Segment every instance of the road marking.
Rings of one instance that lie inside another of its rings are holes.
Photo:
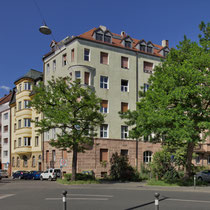
[[[94,197],[110,197],[110,198],[114,196],[110,195],[100,195],[86,194],[66,194],[69,196],[81,196]]]
[[[14,194],[3,194],[5,195],[0,195],[0,199],[2,199],[16,195]]]
[[[206,203],[210,203],[210,201],[194,200],[190,200],[176,199],[167,199],[165,200],[175,201],[188,202],[195,202]]]
[[[104,201],[109,199],[107,198],[65,198],[68,200],[91,200]],[[45,200],[62,200],[62,198],[45,198]]]

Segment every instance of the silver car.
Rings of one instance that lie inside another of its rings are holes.
[[[196,175],[197,179],[200,181],[210,182],[210,170],[203,170],[205,171],[197,172]]]
[[[0,174],[2,178],[8,178],[9,175],[8,174],[7,170],[4,170],[0,169]]]

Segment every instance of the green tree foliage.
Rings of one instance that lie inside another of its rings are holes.
[[[122,118],[127,119],[127,125],[133,125],[130,135],[133,137],[138,138],[142,136],[147,136],[154,132],[155,137],[150,140],[153,142],[160,142],[169,148],[171,152],[175,154],[181,163],[186,169],[185,177],[187,178],[191,175],[192,169],[192,157],[195,146],[199,143],[205,140],[206,136],[209,135],[210,121],[210,114],[209,110],[210,106],[210,76],[209,72],[210,66],[210,53],[208,47],[207,49],[205,40],[209,40],[209,34],[206,26],[205,23],[202,27],[204,34],[204,41],[201,40],[202,45],[201,47],[198,43],[192,42],[185,37],[183,41],[177,46],[177,49],[172,49],[162,64],[154,68],[154,73],[149,80],[149,89],[146,93],[140,92],[141,99],[137,104],[137,111],[129,111],[121,116]],[[202,139],[200,133],[205,133],[206,135]]]
[[[119,156],[117,152],[113,154],[111,160],[110,159],[111,165],[110,175],[113,180],[128,181],[137,181],[138,177],[138,175],[134,168],[130,165],[129,165],[127,156],[120,155]]]
[[[99,112],[100,106],[100,99],[96,97],[95,92],[88,87],[82,87],[78,81],[74,82],[71,81],[71,78],[60,78],[56,79],[52,78],[46,86],[42,83],[35,87],[34,88],[35,94],[32,99],[31,106],[39,113],[43,113],[44,118],[39,121],[40,122],[35,122],[36,127],[38,127],[38,133],[43,133],[52,129],[56,127],[57,135],[57,140],[52,139],[50,142],[51,145],[61,149],[69,151],[73,151],[72,168],[72,175],[71,179],[75,180],[76,176],[77,160],[77,152],[83,152],[88,145],[92,145],[94,136],[96,136],[96,129],[99,124],[103,123],[105,117]]]

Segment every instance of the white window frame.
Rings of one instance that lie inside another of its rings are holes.
[[[6,157],[4,158],[8,157],[8,150],[4,150],[3,153],[3,157]]]
[[[109,80],[108,76],[102,76],[101,74],[100,79],[100,88],[107,89],[109,89]],[[107,78],[107,82],[106,83],[105,78]],[[106,86],[106,87],[105,88],[105,86]]]
[[[24,90],[31,90],[32,88],[32,84],[29,82],[25,82],[24,85]]]
[[[129,92],[129,81],[127,80],[122,79],[121,82],[121,92]],[[122,81],[127,81],[127,86],[123,85],[122,86]]]
[[[84,48],[84,61],[90,61],[90,49]],[[88,54],[85,53],[88,52]],[[86,60],[86,58],[87,58],[87,59]]]
[[[24,118],[24,127],[31,127],[31,119],[29,118]]]
[[[144,151],[143,154],[143,161],[145,164],[149,164],[152,160],[152,152],[148,150],[146,151]]]
[[[100,138],[108,138],[109,136],[109,125],[107,124],[102,124],[100,127]]]
[[[24,109],[28,109],[31,108],[29,105],[30,100],[24,100]]]
[[[103,113],[108,113],[109,111],[109,101],[107,100],[101,100],[103,101],[107,101],[107,110],[103,107],[101,105],[100,109],[100,112]]]
[[[31,146],[31,137],[24,137],[24,146]]]
[[[122,125],[121,128],[121,139],[127,139],[129,134],[128,126]]]
[[[81,80],[81,72],[79,71],[75,71],[75,80]],[[77,77],[77,73],[79,73],[79,77]]]

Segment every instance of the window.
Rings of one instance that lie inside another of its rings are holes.
[[[81,79],[81,75],[80,71],[75,71],[75,80],[80,80]]]
[[[124,92],[128,92],[128,80],[121,80],[121,91]]]
[[[123,113],[128,111],[128,103],[121,102],[121,112],[123,112]]]
[[[146,93],[147,92],[149,88],[149,84],[145,83],[144,84],[144,93]]]
[[[4,120],[7,120],[8,118],[8,113],[5,113],[4,116]]]
[[[46,73],[49,74],[50,70],[50,64],[48,63],[46,67],[46,71],[47,69]]]
[[[64,54],[62,57],[62,66],[65,66],[67,63],[67,54]]]
[[[56,132],[55,128],[52,128],[52,138],[55,139],[56,139]]]
[[[108,161],[108,149],[100,149],[100,162],[106,161],[107,163]]]
[[[169,51],[164,50],[163,52],[163,56],[167,57],[166,56],[168,55]]]
[[[29,104],[30,101],[28,100],[24,100],[24,107],[25,109],[30,108],[31,108]]]
[[[24,146],[31,146],[31,138],[29,137],[24,137]]]
[[[131,42],[130,41],[126,41],[125,39],[125,47],[130,48],[131,48]]]
[[[197,152],[196,156],[197,155],[195,159],[196,163],[196,164],[200,164],[200,156]]]
[[[100,137],[103,138],[108,138],[108,125],[106,124],[104,124],[100,126]]]
[[[103,41],[103,34],[97,33],[96,34],[96,40]]]
[[[88,49],[84,49],[84,60],[86,61],[90,61],[90,50]]]
[[[8,132],[8,125],[7,125],[5,126],[4,127],[4,132]]]
[[[26,119],[28,118],[24,119],[24,127],[31,127],[31,119]]]
[[[107,35],[104,35],[104,42],[111,43],[111,36]]]
[[[151,162],[152,160],[152,152],[150,151],[145,151],[143,154],[143,162],[147,164]]]
[[[16,166],[19,167],[20,167],[20,159],[21,158],[17,157],[17,161]]]
[[[67,150],[62,150],[62,159],[67,159]]]
[[[140,51],[144,51],[145,53],[146,49],[146,46],[141,44],[140,47]]]
[[[46,163],[50,162],[49,161],[49,150],[46,150]]]
[[[90,84],[90,73],[89,72],[85,72],[85,84],[88,85]]]
[[[15,139],[14,144],[14,149],[16,149],[17,145],[17,141]]]
[[[16,131],[17,127],[16,126],[16,122],[14,125],[14,133]]]
[[[24,89],[27,90],[31,90],[31,83],[27,82],[25,83],[24,84]]]
[[[108,64],[108,53],[102,52],[100,52],[100,63],[103,64]]]
[[[55,161],[56,159],[56,151],[54,150],[52,150],[52,161]]]
[[[148,62],[144,61],[144,72],[147,73],[152,73],[153,67],[153,63]]]
[[[143,136],[143,141],[146,142],[150,141],[152,137],[151,135],[146,135],[148,136]]]
[[[18,110],[21,110],[22,106],[20,105],[22,104],[21,101],[18,103]]]
[[[35,157],[34,155],[32,158],[32,167],[35,167],[36,166]]]
[[[128,69],[128,57],[125,57],[121,56],[121,68]]]
[[[3,157],[8,157],[8,151],[6,150],[4,151],[3,152]]]
[[[15,105],[14,110],[14,117],[16,115],[17,107]]]
[[[16,158],[12,157],[12,167],[15,167],[15,159]]]
[[[100,76],[100,88],[108,89],[108,77],[104,76]]]
[[[4,138],[3,142],[4,144],[8,144],[8,138]]]
[[[53,60],[53,71],[57,70],[56,69],[56,60]]]
[[[37,116],[35,119],[35,122],[38,122],[39,118]]]
[[[18,138],[18,147],[21,147],[21,138]]]
[[[107,100],[103,100],[101,101],[101,105],[100,112],[103,113],[107,113],[108,111],[108,101]]]
[[[128,126],[121,126],[121,139],[125,139],[128,138]]]
[[[23,155],[23,167],[28,167],[28,160],[26,155]]]
[[[21,127],[21,120],[18,120],[18,129],[22,128]]]
[[[149,46],[147,46],[147,51],[148,53],[152,53],[153,51],[153,47]]]
[[[35,147],[38,147],[39,145],[39,136],[35,136]]]
[[[19,92],[23,91],[22,90],[22,84],[19,84]]]
[[[122,149],[121,151],[121,155],[124,156],[128,156],[128,150],[126,149]]]
[[[74,49],[72,49],[71,52],[71,62],[75,61],[74,60]]]

